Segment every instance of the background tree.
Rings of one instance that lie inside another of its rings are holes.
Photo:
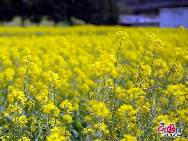
[[[2,21],[3,20],[8,21],[6,20],[11,20],[14,16],[14,14],[12,10],[13,9],[12,2],[11,0],[0,0],[0,20]]]
[[[96,24],[112,24],[116,23],[117,19],[117,15],[116,8],[114,0],[102,0],[104,1],[98,0],[31,0],[0,0],[0,19],[1,21],[10,20],[15,16],[19,16],[23,19],[21,20],[29,19],[34,22],[39,23],[43,16],[44,17],[48,17],[48,19],[53,20],[55,23],[66,20],[70,21],[71,17],[75,17],[76,18],[81,19],[89,23]]]

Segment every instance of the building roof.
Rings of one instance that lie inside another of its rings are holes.
[[[152,9],[152,10],[161,8],[172,7],[184,7],[188,6],[188,0],[173,0],[169,1],[156,1],[150,2],[152,1],[138,4],[132,4],[126,6],[133,10],[148,10]]]
[[[151,16],[143,15],[119,15],[119,21],[117,21],[121,24],[130,25],[147,25],[145,24],[150,25],[155,25],[153,24],[157,25],[159,22],[159,16],[154,16],[156,15]]]

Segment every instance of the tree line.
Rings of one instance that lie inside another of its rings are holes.
[[[74,17],[82,20],[88,23],[97,24],[115,24],[117,21],[117,10],[115,2],[115,0],[0,0],[0,21],[9,21],[18,16],[22,18],[22,20],[29,19],[33,22],[35,23],[39,23],[44,16],[48,18],[49,20],[53,20],[56,23],[62,21],[66,21],[64,20],[70,21],[71,17]]]

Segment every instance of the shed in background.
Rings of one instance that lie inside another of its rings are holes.
[[[159,13],[160,17],[159,15],[160,18],[159,19],[160,27],[176,27],[183,26],[187,28],[188,28],[188,7],[178,7],[176,8],[161,8]]]

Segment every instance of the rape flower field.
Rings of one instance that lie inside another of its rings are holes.
[[[75,27],[27,27],[23,28],[19,27],[0,27],[0,136],[0,140],[5,141],[67,141],[71,140],[76,141],[148,141],[181,141],[186,141],[188,133],[188,107],[187,103],[188,99],[188,30],[183,28],[175,29],[145,28],[127,28],[118,26],[114,27],[77,26]],[[173,131],[175,126],[182,130],[180,135],[163,136],[158,130],[161,121],[167,125],[171,123],[175,125],[166,129],[169,132]]]

